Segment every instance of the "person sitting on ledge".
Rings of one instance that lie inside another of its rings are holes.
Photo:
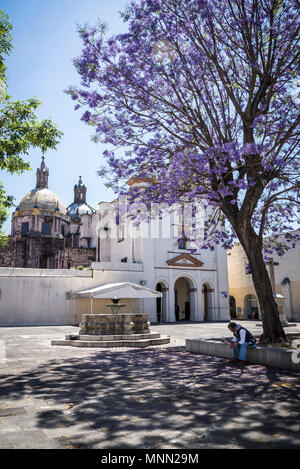
[[[247,349],[250,347],[254,347],[256,343],[256,340],[252,333],[245,328],[240,325],[233,322],[229,322],[228,328],[233,332],[234,336],[230,344],[230,348],[233,348],[233,356],[231,361],[235,362],[239,362],[241,364],[246,364]]]

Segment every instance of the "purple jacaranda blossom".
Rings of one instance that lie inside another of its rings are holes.
[[[277,235],[282,231],[289,232],[297,240],[297,233],[292,232],[299,217],[299,111],[291,90],[300,68],[297,56],[298,26],[297,0],[280,2],[245,0],[242,8],[240,0],[139,0],[132,1],[122,16],[127,25],[127,32],[105,39],[105,26],[91,27],[86,26],[79,29],[83,44],[82,54],[74,62],[81,78],[81,87],[66,91],[84,107],[88,107],[81,119],[93,125],[99,140],[119,150],[105,152],[106,165],[100,170],[116,193],[128,195],[131,204],[137,200],[171,206],[179,201],[200,202],[210,208],[212,215],[208,217],[205,236],[201,239],[201,248],[212,249],[217,243],[227,249],[237,237],[246,252],[263,314],[274,316],[274,337],[280,335],[277,318],[278,312],[272,296],[271,286],[264,263],[263,250],[265,236],[272,240],[266,250],[283,254],[296,243],[288,242],[284,248]],[[128,178],[142,175],[150,181],[145,189],[139,192],[132,190],[125,184]],[[125,149],[123,155],[119,156],[121,147]],[[264,283],[264,292],[259,286]]]

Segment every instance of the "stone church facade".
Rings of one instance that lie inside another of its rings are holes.
[[[74,201],[66,208],[58,196],[48,188],[49,171],[43,157],[41,164],[36,173],[36,186],[23,197],[12,216],[11,231],[7,245],[0,250],[0,267],[7,267],[57,269],[64,269],[75,268],[79,266],[88,267],[95,260],[96,252],[96,247],[91,238],[86,232],[86,226],[91,226],[91,220],[95,210],[86,203],[86,193],[87,189],[80,176],[78,183],[74,187]]]
[[[126,213],[121,221],[117,215],[121,200],[100,203],[96,211],[86,203],[86,188],[80,177],[74,188],[74,200],[66,209],[59,197],[48,188],[49,171],[43,159],[36,175],[36,187],[26,194],[17,206],[12,218],[12,229],[8,245],[0,251],[0,325],[69,324],[77,324],[81,314],[88,312],[90,307],[74,299],[73,293],[97,286],[123,282],[132,282],[163,293],[159,299],[123,299],[131,311],[147,313],[151,322],[200,321],[229,320],[229,295],[226,251],[218,245],[214,251],[195,248],[191,254],[191,237],[189,231],[192,225],[186,222],[186,216],[175,208],[164,211],[159,206],[159,214],[151,215],[151,223],[143,222],[137,225],[131,215]],[[147,181],[137,177],[127,182],[131,188],[142,190]],[[96,313],[106,312],[106,300],[95,300],[94,306]],[[197,210],[202,228],[207,214],[200,203]],[[23,305],[29,291],[31,300]],[[77,269],[79,265],[87,268],[82,271]]]
[[[113,206],[119,206],[119,200],[109,203],[103,202],[99,204],[98,215],[98,233],[100,240],[97,250],[97,262],[92,263],[92,268],[102,271],[108,280],[121,282],[128,281],[141,284],[151,289],[162,292],[162,298],[155,300],[144,300],[144,307],[149,314],[151,321],[165,323],[179,321],[206,321],[229,320],[229,301],[226,250],[219,246],[215,247],[214,251],[197,249],[192,249],[190,231],[192,226],[191,219],[186,222],[189,217],[184,215],[179,205],[165,210],[160,206],[158,216],[155,210],[150,223],[146,221],[136,224],[134,218],[129,214],[116,222],[117,209]],[[131,188],[142,190],[147,181],[137,177],[127,182]],[[197,208],[200,232],[203,226],[206,215],[205,209],[199,204]],[[188,236],[182,238],[183,233]]]

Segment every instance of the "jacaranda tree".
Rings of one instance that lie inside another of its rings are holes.
[[[264,341],[274,342],[285,338],[265,262],[266,258],[275,248],[280,255],[295,245],[296,239],[291,230],[299,212],[299,120],[296,81],[299,68],[298,30],[299,0],[139,0],[131,2],[122,16],[129,26],[126,33],[107,38],[106,26],[99,24],[94,27],[85,26],[78,29],[84,44],[82,54],[74,62],[81,77],[81,88],[72,87],[67,91],[76,102],[75,108],[85,108],[81,119],[95,128],[95,137],[113,148],[104,152],[108,164],[106,176],[113,174],[111,182],[117,190],[122,191],[122,182],[136,174],[149,177],[152,181],[140,197],[147,201],[164,203],[203,201],[214,209],[211,221],[215,226],[205,238],[204,247],[208,248],[219,242],[227,249],[236,236],[247,255],[262,313]],[[286,243],[278,242],[277,233],[286,232]],[[124,155],[118,156],[120,149],[124,149]]]

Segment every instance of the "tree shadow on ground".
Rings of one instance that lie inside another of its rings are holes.
[[[35,416],[37,427],[48,430],[63,427],[65,433],[74,448],[208,448],[229,447],[252,448],[299,448],[299,419],[300,415],[299,398],[299,373],[253,365],[242,367],[230,363],[225,359],[188,353],[182,346],[156,349],[108,350],[86,357],[48,361],[29,371],[25,371],[17,375],[1,375],[0,398],[13,400],[28,397],[46,400],[49,404],[49,410],[37,408]]]

